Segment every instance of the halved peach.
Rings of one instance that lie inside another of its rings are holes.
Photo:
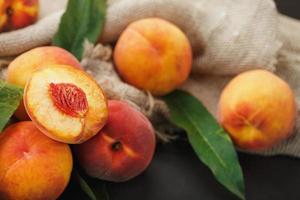
[[[107,100],[100,86],[87,74],[81,70],[70,66],[60,65],[52,65],[50,66],[46,66],[35,72],[33,74],[25,86],[24,97],[24,105],[29,116],[32,120],[43,133],[55,140],[67,143],[74,144],[81,143],[96,135],[105,124],[108,116]]]
[[[22,54],[17,57],[9,64],[7,72],[7,80],[8,82],[19,86],[23,88],[25,87],[27,81],[31,76],[33,72],[46,65],[68,65],[77,68],[81,69],[80,63],[72,54],[65,50],[59,47],[51,46],[46,46],[42,47],[38,47],[30,50]],[[15,117],[22,121],[29,120],[29,118],[25,110],[23,103],[21,103],[15,113]]]

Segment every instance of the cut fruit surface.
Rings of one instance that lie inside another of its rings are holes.
[[[31,78],[27,83],[24,94],[24,103],[29,116],[46,135],[56,140],[67,143],[74,144],[81,143],[87,140],[96,134],[106,123],[108,113],[107,102],[106,98],[100,87],[91,77],[81,70],[69,66],[59,65],[53,65],[48,67],[44,67],[34,73]]]
[[[64,49],[59,47],[51,46],[44,46],[35,48],[23,53],[14,59],[9,65],[7,69],[7,80],[9,83],[17,85],[24,88],[27,82],[35,71],[45,66],[54,65],[66,65],[74,67],[80,69],[82,69],[79,61],[70,53]],[[23,103],[21,103],[15,113],[15,117],[21,121],[30,120],[30,119],[25,110]]]

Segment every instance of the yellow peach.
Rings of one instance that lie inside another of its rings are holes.
[[[184,33],[177,27],[171,23],[162,19],[156,18],[148,18],[139,20],[130,24],[121,35],[116,45],[114,53],[114,60],[118,71],[121,77],[127,82],[141,89],[149,91],[155,95],[164,95],[170,92],[183,83],[188,77],[191,70],[192,58],[192,52],[190,44]]]
[[[47,137],[38,130],[32,122],[29,121],[25,122],[20,122],[10,126],[1,134],[0,141],[0,199],[11,200],[26,200],[57,199],[66,187],[69,181],[73,164],[71,151],[68,145],[57,142]]]
[[[286,138],[291,134],[295,122],[296,114],[296,106],[294,94],[287,83],[275,75],[270,72],[262,70],[252,70],[241,74],[234,78],[225,88],[222,93],[219,103],[219,120],[222,125],[230,135],[234,142],[239,148],[249,150],[261,150],[269,148]]]

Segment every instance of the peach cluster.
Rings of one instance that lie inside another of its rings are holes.
[[[81,167],[89,176],[109,181],[119,182],[131,179],[142,173],[149,165],[153,157],[156,145],[155,132],[149,120],[139,111],[122,101],[108,100],[100,86],[89,74],[85,72],[76,58],[66,50],[58,47],[47,46],[36,48],[24,53],[13,60],[8,67],[7,81],[24,88],[23,100],[15,113],[15,117],[21,121],[6,128],[0,137],[0,199],[13,200],[24,200],[57,199],[66,187],[69,181],[73,166],[73,156],[78,160]],[[224,89],[221,95],[219,105],[219,122],[230,135],[237,147],[248,150],[260,150],[269,148],[291,135],[296,116],[296,107],[295,98],[291,89],[287,83],[272,73],[262,70],[253,70],[241,74],[234,78]],[[156,18],[148,18],[133,22],[126,27],[116,44],[114,52],[114,61],[116,69],[123,80],[138,88],[159,96],[167,94],[180,86],[189,76],[192,66],[192,50],[188,38],[180,29],[170,22]],[[38,13],[38,0],[0,0],[0,30],[11,30],[23,27],[35,21]],[[74,150],[72,155],[69,144],[74,144]]]
[[[22,54],[13,60],[8,67],[7,81],[24,88],[24,96],[15,115],[21,121],[6,128],[0,137],[0,199],[13,200],[24,200],[57,199],[67,186],[73,166],[73,156],[79,159],[82,167],[88,175],[105,180],[116,181],[123,181],[128,180],[142,173],[147,167],[152,159],[155,148],[155,136],[153,128],[149,121],[143,114],[122,101],[108,101],[99,84],[88,74],[82,68],[79,61],[67,51],[58,47],[47,46],[36,48]],[[76,144],[75,149],[76,154],[72,154],[68,144]]]

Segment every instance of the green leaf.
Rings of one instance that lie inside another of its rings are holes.
[[[233,193],[241,199],[245,199],[245,194],[243,174],[239,164],[237,154],[230,138],[204,106],[196,98],[185,92],[178,90],[163,98],[169,107],[171,115],[171,121],[178,126],[187,132],[189,141],[200,160],[207,165],[215,176],[217,180]]]
[[[75,175],[77,180],[81,188],[91,200],[109,200],[109,196],[107,192],[106,187],[104,182],[100,180],[84,176],[81,176],[76,170]]]
[[[1,132],[15,111],[18,107],[19,104],[22,99],[23,93],[23,89],[16,86],[12,85],[0,80],[0,132]]]
[[[63,48],[73,53],[80,61],[82,56],[83,50],[83,44],[85,39],[88,39],[91,43],[95,43],[98,39],[100,35],[103,28],[105,19],[106,11],[106,0],[69,0],[67,8],[61,20],[58,31],[54,37],[53,42],[54,46],[55,45]]]

